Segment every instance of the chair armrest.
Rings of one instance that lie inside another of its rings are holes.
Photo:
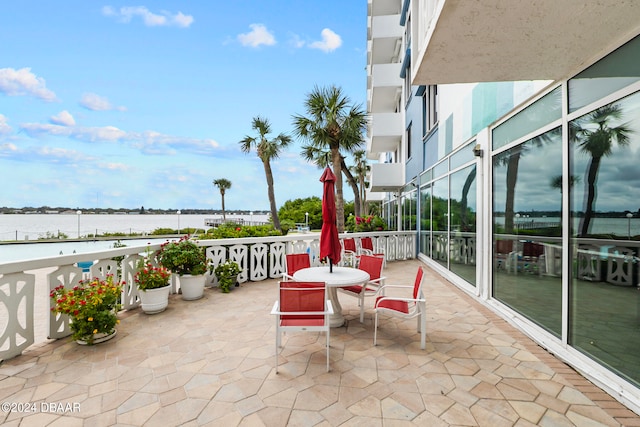
[[[366,283],[382,286],[383,286],[382,283],[385,279],[386,281],[386,277],[379,277],[381,278],[370,280]]]
[[[270,314],[273,315],[279,314],[279,301],[275,301],[275,302],[272,309]]]

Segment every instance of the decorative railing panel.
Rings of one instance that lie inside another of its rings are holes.
[[[68,316],[51,313],[34,313],[34,295],[47,293],[57,286],[73,287],[83,278],[97,277],[103,279],[109,274],[113,274],[117,280],[124,282],[122,298],[123,309],[130,310],[135,309],[140,305],[139,296],[134,280],[137,263],[143,256],[159,249],[161,244],[143,245],[136,247],[122,247],[96,252],[5,263],[0,265],[0,360],[14,357],[34,343],[34,319],[49,318],[48,338],[57,339],[71,335]],[[229,259],[237,262],[242,270],[238,278],[239,283],[279,278],[285,269],[286,253],[309,253],[313,265],[320,265],[319,252],[319,233],[305,233],[279,236],[198,241],[199,245],[206,247],[206,253],[213,267]],[[400,232],[344,233],[340,238],[368,236],[372,237],[376,251],[383,253],[388,261],[415,257],[415,231]],[[178,292],[179,282],[172,276],[172,292]],[[18,306],[23,307],[19,318],[16,310]],[[24,271],[35,271],[29,275]]]
[[[4,274],[0,282],[0,319],[6,319],[6,323],[0,320],[0,356],[0,360],[6,359],[20,355],[22,351],[34,343],[34,329],[35,275],[23,273]]]

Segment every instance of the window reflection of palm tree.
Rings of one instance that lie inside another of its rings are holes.
[[[550,187],[555,189],[559,189],[562,193],[562,186],[563,176],[561,175],[557,175],[552,178],[550,182]],[[580,176],[576,175],[571,175],[569,181],[569,185],[572,189],[574,187],[573,186],[581,181],[581,180]]]
[[[471,188],[471,185],[475,182],[476,174],[476,167],[477,166],[473,165],[467,177],[463,186],[461,201],[460,206],[460,227],[462,231],[469,231],[470,228],[468,222],[468,213],[469,213],[467,209],[468,205],[468,194]]]
[[[570,140],[576,142],[582,152],[589,154],[591,158],[586,173],[585,187],[584,214],[580,221],[579,230],[579,236],[585,236],[589,234],[591,223],[593,218],[597,195],[597,178],[602,158],[610,156],[613,152],[614,143],[621,147],[628,145],[630,141],[628,136],[633,132],[627,123],[612,127],[611,123],[621,119],[623,114],[622,108],[615,103],[598,108],[577,121],[571,123],[569,128]]]
[[[514,224],[515,212],[514,208],[515,202],[515,194],[520,158],[528,152],[533,147],[540,148],[544,144],[554,141],[561,135],[560,128],[557,128],[549,132],[535,137],[530,140],[519,145],[507,151],[502,155],[496,158],[496,162],[507,166],[506,177],[505,221],[505,228],[504,232],[508,234],[513,233],[514,229]]]

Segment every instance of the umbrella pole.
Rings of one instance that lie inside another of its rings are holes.
[[[330,273],[332,273],[333,263],[331,258],[329,256],[329,261]]]

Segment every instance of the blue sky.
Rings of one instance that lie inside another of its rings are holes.
[[[269,209],[263,165],[254,153],[242,154],[238,142],[247,135],[256,136],[250,127],[253,116],[265,117],[272,123],[272,136],[292,131],[292,114],[305,114],[304,99],[315,86],[339,85],[355,104],[366,105],[366,1],[314,1],[157,1],[142,3],[72,0],[59,2],[22,0],[4,3],[0,19],[0,161],[4,183],[0,198],[0,206],[39,206],[155,208],[221,208],[220,195],[212,180],[225,177],[233,183],[225,198],[227,210]],[[272,164],[277,205],[299,197],[321,196],[320,169],[300,158],[301,140]],[[345,185],[345,199],[354,199],[350,189]]]

